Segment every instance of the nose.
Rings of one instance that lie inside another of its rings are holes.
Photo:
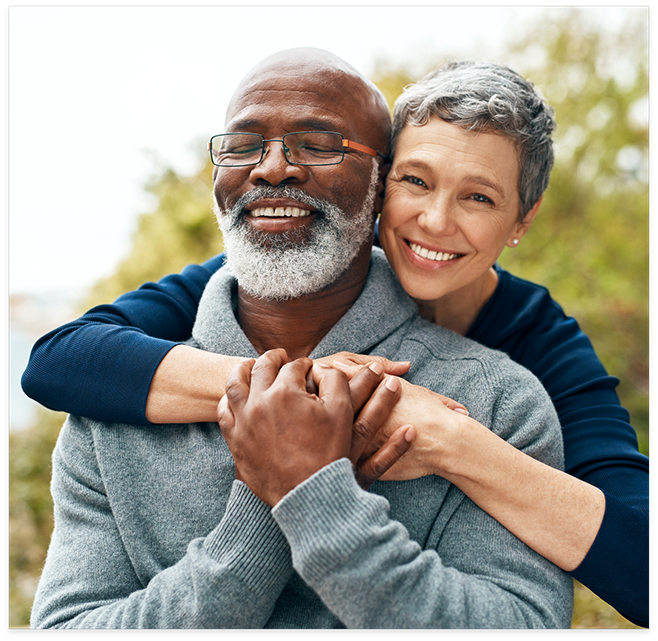
[[[278,140],[270,140],[265,143],[265,151],[264,156],[261,162],[253,167],[250,173],[250,179],[253,184],[260,185],[278,186],[284,184],[296,184],[304,182],[308,177],[308,168],[304,166],[290,164],[285,157],[284,149],[282,141]]]
[[[455,204],[451,202],[449,198],[437,197],[428,202],[418,217],[418,224],[428,235],[436,237],[454,235],[457,231],[458,227],[455,208]]]

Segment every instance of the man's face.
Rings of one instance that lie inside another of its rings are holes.
[[[378,162],[363,152],[346,149],[343,163],[326,166],[298,166],[286,162],[281,142],[266,143],[265,155],[260,165],[244,167],[216,167],[213,176],[218,218],[224,234],[228,260],[242,287],[256,296],[279,299],[292,298],[317,291],[335,281],[350,264],[358,252],[372,237],[374,203],[381,188]],[[355,84],[360,88],[353,78],[337,80],[332,73],[295,74],[267,71],[240,88],[231,103],[225,131],[259,133],[266,139],[280,139],[284,134],[297,131],[323,130],[341,132],[345,138],[370,146],[367,123],[354,101]]]

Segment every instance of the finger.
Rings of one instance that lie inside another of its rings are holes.
[[[357,481],[362,488],[366,489],[373,483],[383,476],[410,448],[416,435],[415,430],[412,426],[407,425],[401,427],[393,433],[389,439],[380,449],[367,459],[357,464],[355,473]]]
[[[372,395],[355,421],[353,426],[352,443],[350,451],[350,459],[354,464],[361,458],[370,443],[388,418],[393,408],[401,396],[401,387],[399,379],[392,377],[386,377]]]
[[[353,419],[353,414],[349,384],[346,376],[340,371],[322,364],[316,363],[313,367],[313,374],[315,382],[318,388],[318,396],[323,403],[327,405],[331,404],[335,412],[343,413],[350,418],[350,426]]]
[[[283,349],[273,349],[264,353],[258,358],[253,366],[251,377],[251,388],[256,394],[261,394],[271,387],[271,386],[276,379],[282,366],[287,363],[287,352]]]
[[[225,439],[229,442],[235,426],[235,417],[228,401],[228,396],[223,396],[218,405],[218,423]]]
[[[358,414],[366,403],[371,397],[377,386],[382,381],[383,371],[383,367],[378,363],[374,362],[360,368],[349,381],[349,385],[354,415]]]
[[[306,389],[307,393],[315,395],[319,394],[318,393],[318,388],[315,382],[313,375],[313,370],[314,369],[310,368],[307,374],[306,379]]]
[[[454,411],[467,415],[469,415],[467,408],[462,404],[450,398],[443,396],[439,394],[438,396],[445,406]]]
[[[339,361],[335,360],[331,362],[331,366],[341,371],[351,380],[353,376],[366,366],[363,364],[349,364]]]
[[[404,375],[410,368],[410,361],[392,361],[384,357],[375,355],[365,355],[346,353],[341,353],[335,354],[335,358],[331,362],[332,366],[342,370],[350,377],[352,376],[364,366],[374,362],[379,363],[383,368],[384,373],[389,375],[400,376]]]
[[[221,408],[222,402],[226,402],[226,407],[230,407],[237,410],[241,409],[247,401],[250,393],[251,379],[252,370],[256,361],[253,359],[248,359],[239,363],[232,369],[227,378],[225,389],[225,394],[220,403]]]
[[[282,366],[277,377],[276,383],[282,385],[291,390],[306,390],[308,385],[307,380],[313,364],[312,360],[308,358],[298,358]]]

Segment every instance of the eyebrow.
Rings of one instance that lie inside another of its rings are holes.
[[[489,188],[497,192],[500,196],[505,197],[506,195],[498,185],[482,175],[476,174],[469,174],[464,179]],[[404,169],[407,167],[431,170],[431,164],[422,160],[409,159],[401,161],[401,168]]]

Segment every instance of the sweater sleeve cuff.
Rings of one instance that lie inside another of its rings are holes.
[[[292,563],[288,544],[282,532],[272,516],[271,509],[250,491],[247,485],[237,479],[233,484],[224,516],[217,528],[206,537],[205,548],[211,557],[228,568],[256,594],[262,596],[279,586],[283,587],[289,578],[292,571]]]
[[[583,562],[569,574],[590,589],[606,602],[610,603],[624,616],[637,625],[648,627],[649,621],[649,529],[648,516],[629,506],[615,497],[605,493],[606,504],[604,516],[598,533]],[[633,540],[644,542],[640,547],[619,545],[621,540]],[[610,576],[608,570],[612,567],[624,568],[623,572]]]
[[[272,510],[272,514],[290,544],[295,568],[300,571],[306,580],[318,580],[346,562],[351,555],[369,541],[374,527],[384,525],[388,518],[388,501],[382,497],[366,492],[356,482],[350,461],[346,459],[341,459],[326,466],[287,494]]]

